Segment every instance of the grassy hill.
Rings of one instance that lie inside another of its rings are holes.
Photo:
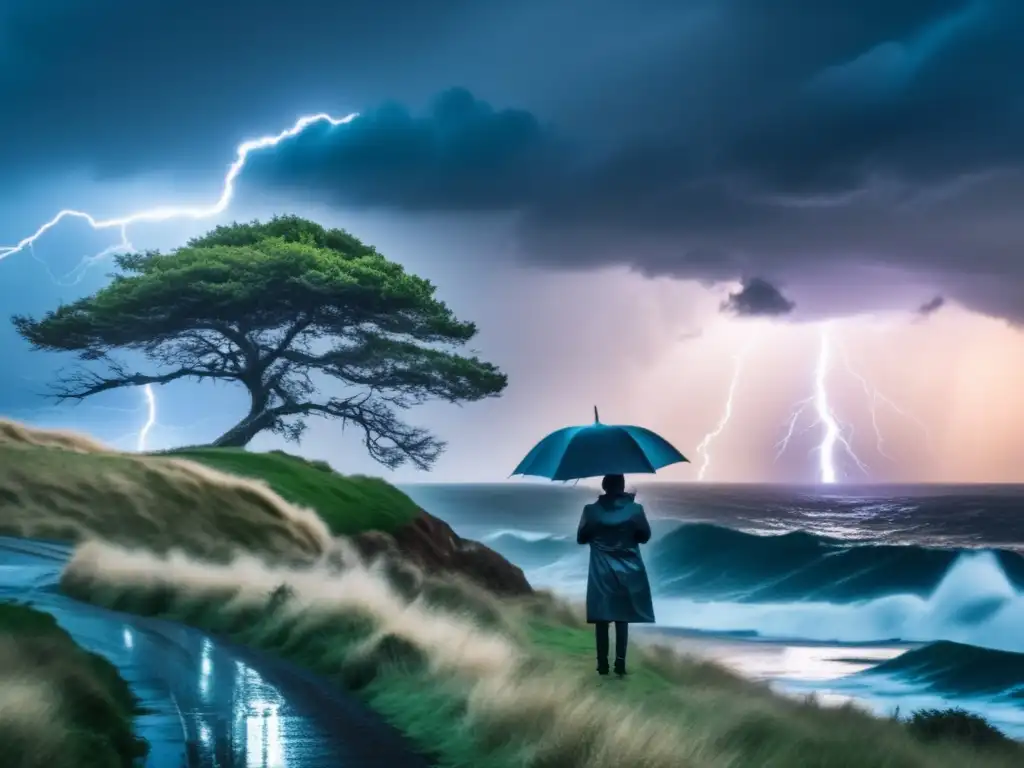
[[[419,510],[407,495],[379,478],[339,475],[323,464],[280,453],[254,453],[233,449],[194,449],[151,455],[117,453],[75,434],[31,429],[0,419],[0,533],[76,541],[94,537],[120,544],[162,552],[177,549],[208,558],[224,559],[239,551],[288,560],[314,559],[332,546],[332,537],[372,529],[391,531],[412,519]]]
[[[169,452],[162,455],[198,462],[217,470],[266,482],[276,493],[291,503],[315,510],[334,535],[349,535],[372,529],[389,532],[409,522],[419,511],[414,502],[404,493],[380,478],[356,475],[344,476],[333,471],[329,465],[280,452],[256,453],[234,448],[191,448]]]

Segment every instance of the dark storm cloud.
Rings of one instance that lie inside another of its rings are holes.
[[[945,297],[938,295],[919,306],[916,312],[919,316],[926,317],[932,315],[944,306],[945,302]]]
[[[453,0],[440,4],[403,0],[220,0],[93,0],[87,3],[68,1],[10,0],[0,12],[0,109],[6,116],[0,128],[0,166],[9,174],[51,170],[53,164],[85,167],[103,177],[155,170],[198,170],[213,164],[220,169],[236,143],[251,134],[277,132],[299,113],[327,110],[343,113],[384,98],[418,99],[438,89],[437,79],[422,88],[411,73],[410,60],[424,58],[444,41],[472,0]]]
[[[803,312],[809,295],[845,291],[854,268],[886,273],[857,287],[867,297],[895,275],[983,311],[1024,319],[1024,221],[1024,3],[1014,0],[652,0],[630,4],[605,0],[525,0],[517,4],[293,1],[284,11],[278,2],[199,2],[104,0],[89,4],[27,4],[1,15],[4,65],[0,98],[23,118],[0,123],[0,164],[8,175],[53,153],[62,162],[79,161],[105,173],[215,165],[219,170],[239,135],[281,129],[282,116],[305,110],[368,110],[368,121],[345,130],[313,132],[275,157],[260,157],[243,178],[243,187],[301,187],[344,205],[446,210],[512,209],[522,212],[524,254],[545,266],[576,268],[625,263],[647,273],[716,280],[763,273],[784,281]],[[451,85],[464,85],[457,119],[424,104]],[[379,109],[389,98],[409,107]]]
[[[503,207],[524,211],[525,253],[548,266],[573,267],[626,263],[646,273],[719,280],[767,272],[787,281],[801,301],[810,284],[843,291],[849,269],[869,264],[935,287],[978,309],[1024,317],[1024,278],[1016,256],[1024,246],[1024,225],[1015,212],[1024,201],[1024,45],[1024,5],[1007,0],[814,3],[798,0],[769,4],[733,0],[714,5],[689,2],[679,13],[673,48],[652,44],[646,58],[632,60],[633,80],[619,73],[620,89],[605,89],[600,118],[585,126],[566,113],[559,144],[547,131],[549,113],[518,117],[527,134],[488,135],[486,120],[479,127],[492,163],[500,157],[517,166],[515,174],[489,174],[487,162],[473,167],[474,141],[450,143],[451,153],[414,152],[394,133],[350,139],[337,130],[334,143],[322,136],[295,150],[295,182],[329,186],[348,203],[437,209]],[[441,125],[427,113],[419,118],[403,117],[407,125]],[[287,164],[276,162],[268,179],[285,182]],[[594,71],[595,84],[610,76],[612,68]],[[554,146],[567,153],[560,163],[553,158]],[[403,166],[407,175],[400,184],[393,176]],[[359,144],[373,150],[357,157]]]
[[[423,115],[413,115],[400,104],[389,104],[364,113],[351,124],[334,127],[326,123],[306,131],[273,152],[253,156],[245,170],[246,183],[320,191],[321,196],[341,204],[437,210],[489,210],[518,207],[538,199],[565,159],[564,150],[530,112],[513,109],[496,110],[464,89],[449,89],[434,99]]]
[[[721,311],[748,317],[778,316],[790,313],[796,306],[794,302],[786,298],[777,287],[763,278],[755,277],[744,280],[740,290],[729,294],[727,299],[721,304]]]
[[[1024,4],[1007,2],[865,3],[803,3],[793,1],[779,4],[725,3],[720,19],[735,42],[708,56],[705,76],[675,72],[681,85],[676,120],[613,153],[558,199],[533,211],[532,251],[552,264],[627,261],[645,272],[721,279],[766,272],[787,280],[796,292],[810,284],[844,292],[844,271],[863,264],[876,265],[937,288],[982,310],[1024,318],[1024,271],[1017,256],[1024,247],[1024,220],[1013,213],[1024,201],[1024,91],[1021,87],[1024,67]]]

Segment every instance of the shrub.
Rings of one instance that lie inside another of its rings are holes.
[[[912,735],[924,741],[954,741],[977,747],[996,747],[1021,749],[1021,745],[1007,736],[983,717],[958,707],[943,709],[924,709],[913,712],[905,722]]]

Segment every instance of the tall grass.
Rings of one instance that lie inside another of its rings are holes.
[[[397,587],[387,566],[362,563],[351,550],[337,550],[321,563],[298,569],[266,565],[251,557],[228,564],[202,563],[178,554],[163,558],[92,542],[80,548],[63,576],[62,585],[72,595],[118,609],[178,619],[293,660],[355,691],[445,766],[556,768],[886,768],[990,768],[1018,765],[1020,756],[944,744],[939,747],[915,740],[903,724],[874,718],[853,708],[829,709],[783,698],[705,662],[681,658],[664,649],[635,652],[633,674],[624,682],[594,676],[590,630],[580,627],[576,613],[547,596],[519,602],[504,601],[463,582],[405,574]]]
[[[132,767],[148,752],[148,745],[133,735],[133,720],[138,705],[128,686],[106,660],[83,650],[60,628],[52,617],[22,605],[0,602],[0,763],[6,768],[47,768]]]
[[[75,541],[94,538],[161,552],[177,548],[212,559],[227,559],[239,550],[290,560],[309,560],[321,556],[331,545],[331,533],[315,511],[286,502],[262,482],[226,474],[187,460],[116,453],[74,434],[25,428],[13,423],[0,421],[0,533]]]

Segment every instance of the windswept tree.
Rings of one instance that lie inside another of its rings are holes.
[[[61,375],[52,392],[58,400],[81,400],[105,391],[187,379],[237,382],[249,393],[249,408],[243,419],[212,443],[218,446],[245,446],[260,432],[268,431],[298,442],[311,415],[331,418],[359,428],[371,457],[390,468],[409,462],[428,469],[444,449],[444,443],[425,430],[406,424],[399,413],[433,398],[459,404],[501,394],[508,378],[491,364],[458,351],[477,334],[475,324],[459,320],[436,295],[431,282],[411,274],[349,234],[294,217],[278,217],[268,222],[222,226],[170,253],[151,252],[116,256],[119,273],[98,292],[39,318],[14,316],[16,330],[38,350],[75,352],[83,363]],[[124,358],[146,359],[149,373],[129,365]]]

